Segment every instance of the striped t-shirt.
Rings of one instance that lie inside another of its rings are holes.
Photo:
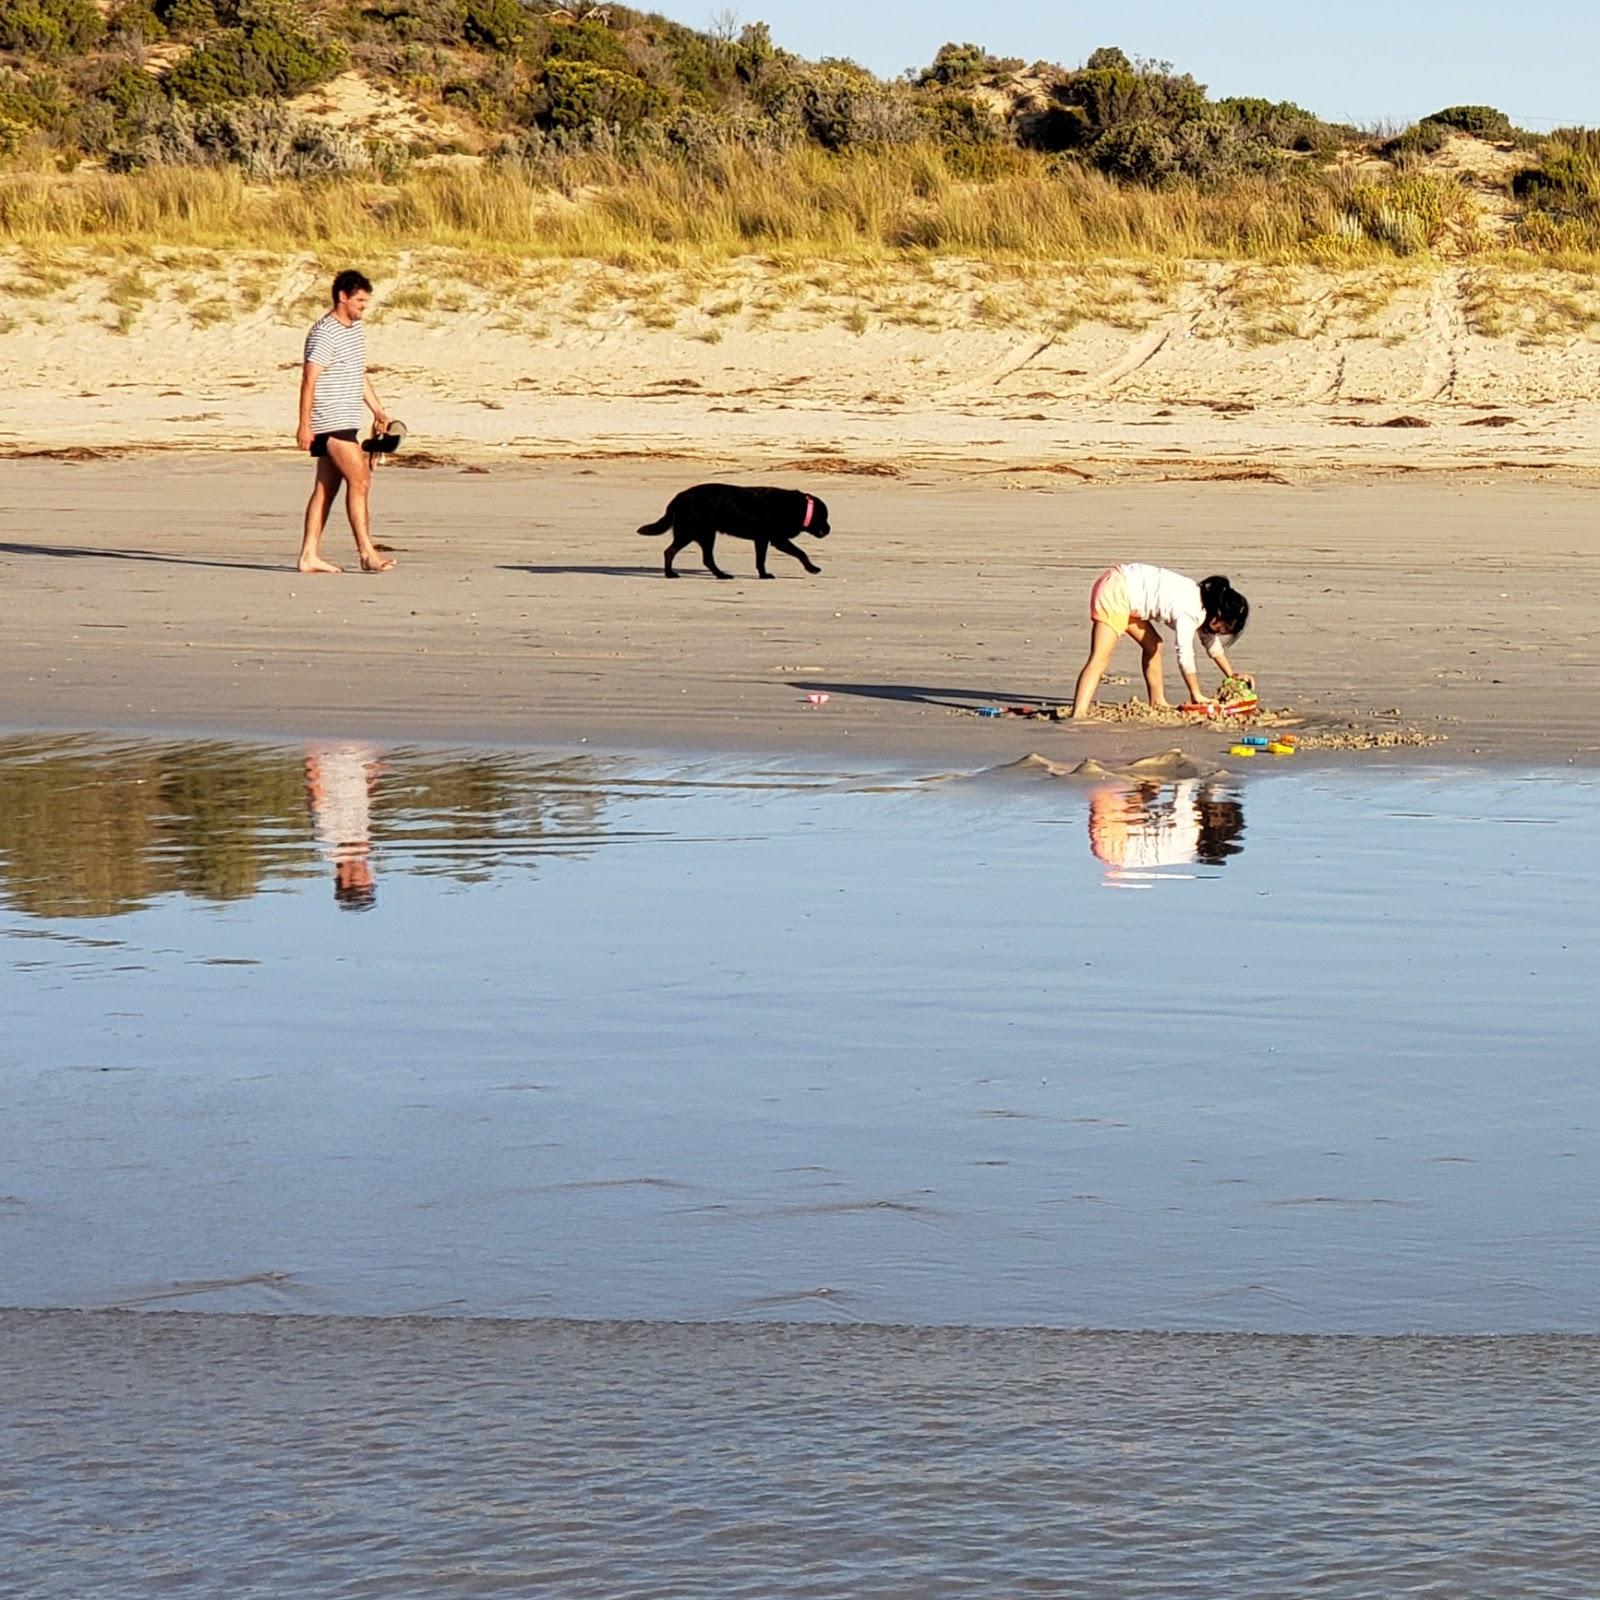
[[[366,366],[364,327],[359,321],[347,326],[331,312],[323,316],[310,330],[305,341],[304,360],[322,368],[315,380],[311,427],[315,435],[351,429],[360,430],[364,420],[364,390]]]

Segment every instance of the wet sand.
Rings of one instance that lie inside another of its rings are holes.
[[[1,1312],[0,1332],[9,1398],[0,1420],[0,1492],[12,1537],[6,1577],[33,1600],[99,1595],[580,1596],[958,1596],[1023,1593],[1106,1600],[1185,1595],[1361,1600],[1379,1592],[1575,1598],[1593,1593],[1592,1533],[1600,1508],[1592,1459],[1599,1359],[1594,1339],[1289,1339],[596,1323],[452,1322]]]
[[[1142,754],[1177,743],[1215,755],[1226,734],[1104,721],[1081,728],[972,716],[978,705],[1068,697],[1085,646],[1087,586],[1111,560],[1144,558],[1194,573],[1226,570],[1254,601],[1256,619],[1234,658],[1260,678],[1266,700],[1326,726],[1447,736],[1427,758],[1592,763],[1600,753],[1599,548],[1593,493],[1580,485],[1462,478],[1281,485],[1261,482],[1088,484],[980,470],[879,478],[769,474],[827,497],[836,534],[811,548],[825,575],[811,580],[775,553],[776,582],[755,583],[750,545],[726,539],[719,558],[741,581],[718,585],[686,558],[684,582],[659,577],[661,543],[632,533],[702,468],[654,464],[385,469],[376,485],[377,534],[401,559],[392,575],[309,580],[289,570],[309,471],[291,458],[168,456],[85,462],[7,461],[0,531],[5,623],[0,643],[0,722],[15,727],[95,727],[824,752],[978,765],[1037,750],[1056,759]],[[1105,698],[1135,693],[1137,655],[1126,645]],[[336,529],[328,551],[343,558],[349,536]],[[1357,759],[1408,759],[1406,749]]]

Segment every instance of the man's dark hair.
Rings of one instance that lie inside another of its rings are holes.
[[[372,293],[372,284],[364,274],[353,269],[346,269],[336,275],[332,283],[332,303],[336,305],[341,297],[364,291],[368,293]]]

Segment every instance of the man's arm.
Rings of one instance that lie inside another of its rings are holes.
[[[387,428],[390,419],[376,393],[369,376],[364,376],[364,401],[373,414],[375,423],[380,430]]]
[[[299,400],[298,423],[296,437],[297,448],[303,451],[309,450],[313,437],[311,421],[316,381],[323,368],[307,360],[303,365]]]

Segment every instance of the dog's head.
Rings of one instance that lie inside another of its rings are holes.
[[[826,538],[831,531],[828,509],[825,502],[818,497],[807,495],[801,530],[818,538]]]

